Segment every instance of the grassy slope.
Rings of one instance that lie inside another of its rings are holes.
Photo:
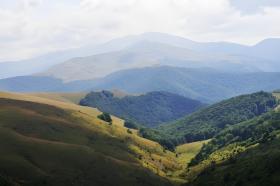
[[[113,125],[111,126],[95,117],[100,113],[98,110],[69,103],[29,95],[5,93],[0,93],[1,102],[0,107],[0,138],[1,154],[0,159],[1,169],[0,173],[2,177],[10,177],[15,181],[24,185],[30,185],[38,183],[41,185],[52,183],[56,185],[68,185],[72,183],[75,185],[88,185],[94,183],[100,185],[147,185],[169,184],[166,179],[169,172],[181,170],[182,166],[176,161],[175,154],[164,150],[159,144],[142,138],[137,136],[135,131],[131,134],[127,133],[127,129],[123,125],[123,121],[117,118],[113,117]],[[170,177],[171,180],[184,181],[174,177]]]
[[[201,141],[190,143],[185,144],[177,146],[175,150],[176,155],[178,163],[182,166],[182,169],[177,171],[174,171],[173,173],[169,173],[175,177],[177,177],[186,178],[185,173],[184,175],[186,169],[188,168],[188,163],[195,157],[202,147],[203,145],[209,142],[209,140],[204,140],[206,141]]]
[[[209,142],[209,140],[204,140],[206,141],[200,141],[196,142],[188,143],[181,145],[177,146],[175,150],[176,153],[178,157],[178,161],[182,163],[183,164],[187,164],[184,166],[188,166],[187,165],[195,155],[199,152],[203,145],[204,144]]]

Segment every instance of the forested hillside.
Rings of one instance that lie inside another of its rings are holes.
[[[188,142],[203,140],[211,138],[220,131],[228,126],[237,124],[243,121],[245,121],[269,111],[274,108],[277,104],[277,99],[270,93],[262,92],[258,92],[252,94],[239,96],[223,101],[200,110],[188,116],[177,121],[164,126],[159,127],[155,130],[147,129],[142,129],[140,132],[144,137],[158,141],[167,146],[171,147],[177,144]]]
[[[229,127],[223,130],[214,137],[208,144],[204,146],[200,152],[192,162],[192,164],[196,164],[202,161],[208,157],[212,153],[228,145],[233,144],[237,144],[241,146],[248,147],[255,144],[260,143],[264,143],[268,141],[272,140],[277,137],[280,132],[280,113],[278,112],[272,111],[260,116],[252,119]]]
[[[185,186],[200,186],[205,184],[206,182],[208,186],[223,186],[227,185],[232,186],[236,185],[253,186],[275,186],[279,185],[280,181],[279,177],[280,173],[280,158],[280,141],[279,136],[277,139],[260,144],[236,155],[229,159],[219,164],[214,163],[199,174],[199,176],[191,183]]]
[[[187,98],[174,94],[167,92],[160,91],[156,92],[152,92],[145,94],[137,96],[133,96],[117,97],[112,93],[108,91],[102,91],[100,92],[92,92],[88,94],[85,98],[80,101],[81,105],[94,107],[102,111],[110,113],[127,120],[134,122],[143,126],[152,127],[158,126],[160,124],[165,122],[169,122],[189,114],[195,111],[204,106],[201,102]]]
[[[198,176],[191,185],[200,185],[207,182],[210,185],[255,185],[259,186],[266,185],[278,185],[279,181],[280,165],[280,152],[279,148],[280,142],[280,115],[279,111],[270,111],[270,112],[255,118],[227,128],[222,131],[217,135],[208,143],[203,146],[201,150],[191,162],[190,165],[190,170],[201,170],[196,173]]]

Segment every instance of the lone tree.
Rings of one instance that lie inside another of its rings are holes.
[[[105,112],[101,113],[103,114],[97,116],[98,118],[111,124],[112,124],[112,120],[110,114]]]
[[[132,129],[139,129],[139,127],[134,123],[130,121],[125,121],[124,124],[125,127]]]

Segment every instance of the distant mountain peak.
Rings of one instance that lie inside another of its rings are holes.
[[[255,46],[266,45],[280,45],[280,38],[268,38],[266,39],[265,39],[257,43]]]

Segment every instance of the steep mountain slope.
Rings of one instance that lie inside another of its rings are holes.
[[[126,96],[122,98],[115,97],[112,92],[106,91],[100,92],[92,92],[86,95],[86,97],[80,101],[81,105],[93,107],[105,112],[115,115],[124,119],[129,120],[147,127],[153,127],[157,126],[162,123],[171,121],[179,118],[189,114],[204,106],[201,102],[187,98],[174,94],[166,92],[151,92],[143,95],[137,96]]]
[[[139,137],[133,129],[128,132],[127,128],[123,127],[123,121],[114,117],[112,126],[96,117],[101,113],[94,108],[83,107],[70,103],[21,94],[0,93],[0,141],[1,151],[0,160],[1,164],[0,173],[0,180],[3,181],[23,185],[116,185],[168,185],[172,184],[166,178],[173,180],[173,177],[167,176],[167,172],[172,171],[181,170],[181,165],[176,160],[175,154],[164,150],[161,146],[154,142]]]
[[[158,128],[158,131],[154,131],[150,129],[142,129],[141,133],[144,137],[158,141],[164,145],[172,148],[175,144],[202,140],[209,139],[228,126],[234,125],[260,115],[269,111],[277,106],[277,100],[271,93],[259,92],[252,94],[239,96],[217,103],[206,108],[200,110],[173,123]]]

